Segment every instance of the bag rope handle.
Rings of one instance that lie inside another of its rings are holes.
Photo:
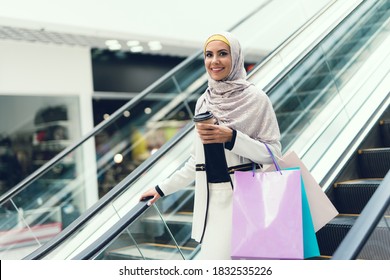
[[[281,169],[274,156],[272,152],[266,143],[263,144],[266,146],[266,147],[272,159],[276,169],[278,171],[281,173]]]
[[[275,166],[276,170],[280,172],[281,175],[282,173],[281,169],[274,156],[271,150],[266,143],[263,142],[263,143],[267,149],[272,159],[274,166]],[[252,173],[254,177],[255,171],[255,163],[252,162]]]

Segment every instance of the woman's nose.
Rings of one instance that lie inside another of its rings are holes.
[[[214,56],[212,60],[212,63],[216,64],[219,63],[219,59],[218,56]]]

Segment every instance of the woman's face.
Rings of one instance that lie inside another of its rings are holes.
[[[230,51],[230,47],[225,43],[221,41],[212,41],[206,46],[205,55],[205,67],[207,71],[211,78],[217,81],[223,80],[225,78],[229,75],[232,67],[232,60]]]

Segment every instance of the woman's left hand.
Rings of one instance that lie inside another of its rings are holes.
[[[233,134],[233,130],[228,127],[221,125],[217,125],[204,123],[198,122],[200,123],[196,123],[196,125],[197,131],[200,137],[203,144],[218,143],[223,143],[231,141]]]

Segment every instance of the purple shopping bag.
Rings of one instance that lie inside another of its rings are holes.
[[[233,199],[233,217],[232,244],[231,255],[232,259],[304,259],[303,242],[302,209],[301,186],[301,175],[299,170],[283,170],[281,173],[277,171],[253,173],[249,172],[235,172],[235,185]]]
[[[299,169],[291,170],[280,170],[275,161],[274,162],[277,167],[277,171],[263,172],[234,172],[235,184],[233,198],[231,259],[304,259],[302,213],[301,172]]]
[[[283,155],[283,156],[278,162],[279,167],[282,169],[299,167],[301,171],[305,189],[315,231],[316,232],[324,226],[338,214],[338,211],[324,192],[316,180],[302,161],[294,151],[289,151]],[[276,170],[274,165],[270,165],[264,170],[267,171]]]

